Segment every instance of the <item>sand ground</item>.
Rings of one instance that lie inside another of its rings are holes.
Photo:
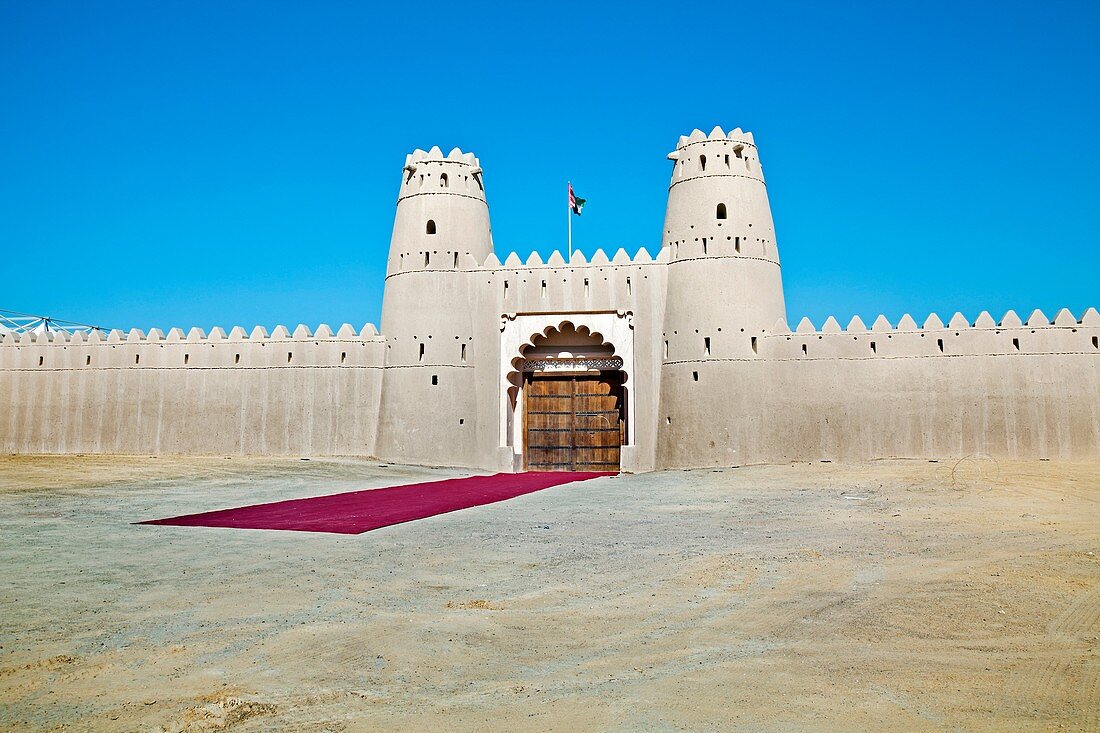
[[[459,475],[462,471],[386,466],[367,461],[44,457],[0,459],[0,728],[7,730],[143,730],[323,731],[446,730],[767,731],[1100,730],[1100,465],[1041,462],[884,462],[854,466],[822,464],[661,473],[600,479],[357,536],[132,525],[133,521],[265,501]]]

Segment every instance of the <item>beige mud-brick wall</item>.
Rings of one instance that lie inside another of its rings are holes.
[[[108,337],[55,334],[4,335],[0,341],[0,393],[5,397],[0,416],[0,450],[15,453],[227,454],[290,455],[373,455],[384,343],[371,325],[358,334],[346,324],[336,335],[325,325],[314,334],[300,325],[291,336],[282,326],[269,335],[260,327],[248,334],[236,327],[229,335],[215,328],[208,337],[196,328],[186,335],[174,328],[166,337],[156,331],[112,332]]]
[[[657,463],[667,468],[824,460],[862,460],[893,457],[944,458],[971,456],[1100,459],[1100,315],[1091,308],[1078,320],[1063,309],[1052,324],[1037,310],[1025,324],[1011,311],[998,324],[985,312],[972,325],[957,313],[946,326],[933,314],[920,329],[908,315],[895,328],[880,316],[870,330],[856,317],[844,331],[832,317],[819,332],[806,319],[793,334],[782,324],[762,336],[734,333],[723,346],[724,357],[701,363],[693,361],[672,362],[661,419],[670,438],[662,447]]]

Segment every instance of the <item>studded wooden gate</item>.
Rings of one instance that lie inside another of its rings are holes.
[[[554,376],[530,376],[525,383],[525,437],[524,456],[526,469],[533,471],[619,471],[623,430],[621,372],[605,372],[600,375]]]

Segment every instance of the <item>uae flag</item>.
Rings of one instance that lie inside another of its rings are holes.
[[[570,182],[568,185],[568,194],[569,206],[573,213],[579,216],[582,212],[582,210],[586,202],[586,199],[576,197]]]

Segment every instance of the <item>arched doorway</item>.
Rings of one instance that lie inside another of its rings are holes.
[[[569,413],[562,409],[544,411],[570,415],[568,424],[533,426],[558,428],[564,438],[565,428],[570,428],[570,438],[581,428],[591,425],[603,428],[604,438],[613,437],[614,432],[605,429],[619,424],[618,469],[630,471],[636,466],[635,421],[636,404],[633,312],[626,310],[616,311],[504,313],[501,318],[499,393],[500,397],[499,445],[508,455],[502,465],[510,465],[512,471],[553,469],[548,464],[558,464],[555,470],[568,470],[583,465],[610,471],[616,470],[613,456],[573,455],[576,443],[592,442],[597,436],[583,435],[569,446],[571,455],[551,461],[537,455],[532,467],[527,447],[542,445],[534,436],[541,431],[529,431],[528,397],[540,390],[565,392],[567,388],[560,383],[552,387],[553,377],[570,378]],[[601,417],[575,414],[614,409],[619,413],[606,413]],[[585,380],[602,379],[601,385],[585,384]],[[564,394],[541,401],[559,400],[565,402]],[[608,405],[604,398],[616,397],[614,404]],[[598,460],[602,463],[580,463],[585,460]]]
[[[626,438],[626,421],[622,361],[599,333],[593,333],[585,326],[576,327],[570,322],[564,322],[535,336],[520,349],[521,357],[514,363],[521,376],[523,415],[523,468],[530,471],[619,471],[621,466],[621,448]]]

